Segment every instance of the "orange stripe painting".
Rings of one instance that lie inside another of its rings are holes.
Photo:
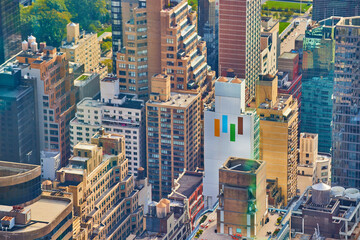
[[[216,137],[220,137],[220,119],[214,119],[214,136]]]

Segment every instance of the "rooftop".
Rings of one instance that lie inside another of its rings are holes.
[[[61,48],[66,49],[74,49],[78,47],[79,45],[84,43],[90,38],[96,34],[97,37],[97,34],[95,33],[87,33],[83,32],[79,37],[77,44],[76,44],[73,42],[65,42],[61,47]]]
[[[297,53],[287,52],[285,52],[279,56],[279,59],[286,59],[291,60],[295,59],[298,55]]]
[[[167,107],[187,107],[194,101],[198,98],[198,94],[191,94],[179,93],[171,92],[171,96],[169,100],[160,102],[161,101],[148,101],[148,104],[152,104]]]
[[[185,196],[188,198],[192,195],[197,188],[202,184],[202,180],[203,174],[201,173],[187,171],[177,179],[175,184],[176,186],[175,191],[172,192],[169,197],[175,196],[179,196],[175,194],[177,193],[181,193],[180,194]]]
[[[222,169],[229,170],[233,170],[241,172],[253,172],[257,170],[261,167],[261,165],[265,164],[263,161],[257,160],[244,159],[240,158],[231,157],[229,158],[228,158],[224,164],[223,163]]]
[[[71,200],[67,198],[59,198],[61,197],[52,198],[49,196],[51,192],[43,192],[41,199],[29,205],[24,208],[25,211],[30,209],[31,213],[31,217],[30,224],[23,226],[16,226],[8,233],[24,232],[28,232],[37,230],[42,228],[46,226],[53,221],[71,204]],[[0,211],[9,212],[14,208],[11,206],[0,205]],[[64,196],[70,197],[70,193]],[[43,195],[48,195],[46,197]]]
[[[244,80],[245,79],[240,79],[236,77],[232,78],[234,77],[219,77],[219,78],[214,81],[217,82],[232,83],[241,84]]]
[[[80,101],[77,105],[79,107],[92,107],[99,108],[103,106],[117,106],[115,107],[134,109],[140,110],[144,108],[144,101],[139,99],[135,99],[134,94],[132,94],[120,93],[120,94],[114,97],[113,99],[118,100],[123,100],[122,103],[113,102],[111,103],[105,102],[107,103],[102,102],[99,100],[95,100],[91,98],[85,98]]]
[[[0,178],[3,177],[13,176],[16,175],[24,173],[29,171],[34,170],[41,167],[38,165],[27,164],[8,162],[4,161],[0,161]]]
[[[92,144],[84,142],[81,142],[79,143],[73,147],[77,149],[88,150],[93,150],[97,148],[97,145],[96,144]]]

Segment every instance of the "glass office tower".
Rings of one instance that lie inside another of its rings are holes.
[[[360,17],[354,17],[352,18],[342,18],[336,26],[335,71],[334,85],[333,132],[333,147],[332,152],[333,168],[333,184],[342,186],[360,188],[360,69]]]
[[[18,53],[21,49],[20,21],[20,17],[19,2],[18,0],[1,0],[0,3],[0,64],[4,63],[7,60],[12,56]]]
[[[332,111],[332,101],[334,74],[334,55],[335,51],[334,30],[333,22],[335,24],[337,20],[332,18],[320,22],[318,26],[312,29],[306,31],[303,46],[303,66],[301,119],[301,132],[315,133],[319,135],[319,152],[330,153],[332,135],[331,131]]]

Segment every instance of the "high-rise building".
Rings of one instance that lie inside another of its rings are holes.
[[[132,233],[138,234],[143,231],[143,209],[138,202],[138,190],[134,189],[134,179],[133,175],[128,174],[128,161],[125,156],[125,137],[122,135],[105,133],[103,128],[91,138],[91,143],[80,143],[75,146],[73,151],[74,155],[69,160],[69,165],[60,169],[57,173],[57,181],[55,185],[57,189],[72,193],[75,219],[73,219],[80,222],[73,230],[74,239],[125,239]]]
[[[256,237],[262,226],[264,225],[267,211],[266,182],[266,166],[264,161],[243,159],[231,157],[227,159],[219,170],[219,206],[217,210],[217,233],[233,235],[240,234],[244,237],[251,238]]]
[[[357,0],[314,0],[313,2],[312,19],[316,21],[320,21],[321,20],[326,19],[332,16],[343,17],[348,17],[360,15],[360,2]]]
[[[215,79],[215,72],[209,70],[207,63],[207,53],[206,44],[197,33],[197,16],[196,12],[192,11],[186,0],[177,1],[161,0],[151,0],[147,2],[148,50],[148,74],[150,78],[157,74],[165,74],[171,77],[171,88],[173,92],[178,91],[189,90],[194,93],[200,92],[202,101],[206,102],[212,99],[213,95],[213,91],[212,86]]]
[[[67,35],[66,39],[60,48],[60,51],[66,53],[66,59],[71,62],[78,64],[84,64],[84,72],[96,72],[100,74],[105,77],[107,73],[107,69],[99,66],[101,53],[100,49],[100,45],[96,33],[90,33],[80,32],[79,28],[79,24],[73,23],[69,23],[67,26]]]
[[[38,130],[40,151],[60,152],[61,158],[61,164],[65,165],[70,156],[70,141],[69,126],[70,120],[75,116],[75,104],[77,100],[76,93],[77,90],[74,88],[72,79],[73,75],[68,73],[69,65],[64,53],[57,52],[55,47],[46,46],[46,43],[40,43],[40,47],[38,50],[38,45],[35,37],[31,36],[25,41],[22,44],[23,51],[16,57],[18,61],[22,76],[28,80],[33,85],[36,94],[35,99],[36,106],[37,124],[36,129]]]
[[[72,239],[73,221],[73,199],[71,194],[63,192],[41,191],[41,168],[37,165],[13,163],[0,161],[0,205],[0,217],[1,221],[0,236],[1,240],[49,239],[56,238],[67,239]]]
[[[257,90],[256,99],[257,113],[260,118],[260,159],[266,162],[267,166],[266,173],[266,178],[278,181],[278,185],[281,189],[283,196],[284,203],[296,196],[297,184],[297,171],[298,149],[298,109],[297,100],[290,95],[284,94],[278,94],[278,85],[277,76],[262,76],[257,85]]]
[[[133,9],[133,13],[129,21],[125,23],[123,48],[117,52],[116,63],[116,72],[120,85],[120,91],[124,92],[137,94],[140,99],[148,100],[149,94],[149,78],[148,74],[147,35],[146,12],[146,6],[144,1],[144,4],[139,4],[139,7]]]
[[[112,36],[112,41],[113,63],[113,70],[116,74],[116,60],[117,52],[120,51],[123,45],[123,35],[124,23],[128,22],[130,18],[130,14],[133,8],[137,6],[138,2],[138,0],[111,0],[111,4]]]
[[[20,14],[19,1],[13,0],[4,0],[0,2],[0,64],[4,63],[7,60],[18,53],[21,49],[21,44],[20,21]]]
[[[70,121],[70,142],[72,147],[81,142],[90,142],[91,136],[97,132],[102,125],[107,132],[121,134],[125,135],[126,149],[125,154],[128,160],[130,173],[137,177],[138,167],[146,167],[145,120],[145,110],[144,101],[137,99],[135,94],[125,94],[119,92],[119,79],[107,77],[101,80],[101,101],[85,98],[80,101],[77,105],[76,117]]]
[[[150,99],[146,104],[146,118],[147,170],[149,181],[153,186],[153,199],[158,200],[171,193],[173,182],[184,170],[193,171],[200,165],[200,147],[201,141],[200,130],[200,94],[188,94],[171,92],[170,84],[171,80],[169,75],[157,74],[151,80],[151,90]]]
[[[228,0],[219,0],[219,74],[225,76],[228,69],[232,69],[237,77],[245,79],[246,85],[248,89],[250,99],[255,98],[255,87],[258,79],[260,68],[260,45],[261,11],[261,0],[242,0],[238,1]]]
[[[260,58],[260,68],[259,75],[266,75],[268,74],[275,75],[277,71],[277,59],[279,55],[280,48],[279,29],[279,22],[270,17],[261,17],[261,27],[260,50],[261,51]]]
[[[343,18],[336,24],[335,37],[336,44],[335,49],[335,65],[334,88],[333,96],[334,100],[333,105],[333,120],[332,124],[333,134],[332,155],[333,173],[332,177],[333,184],[348,187],[360,188],[360,167],[359,163],[360,157],[360,101],[359,97],[360,93],[360,73],[358,70],[360,66],[359,54],[360,38],[360,17],[354,17],[350,18]]]
[[[21,76],[21,69],[13,65],[15,60],[15,56],[11,61],[7,61],[7,64],[0,65],[0,160],[23,163],[36,164],[40,164],[39,157],[39,151],[37,141],[36,120],[34,92],[34,88],[30,85],[25,83]]]
[[[256,113],[255,109],[245,108],[245,81],[237,78],[233,78],[219,77],[215,83],[215,104],[207,107],[204,112],[204,135],[205,146],[204,151],[205,155],[204,162],[204,194],[205,208],[211,208],[217,201],[219,183],[218,170],[222,165],[226,159],[232,156],[250,159],[259,159],[259,141],[260,137],[259,128],[259,118]]]
[[[319,151],[325,153],[330,153],[332,141],[332,131],[331,126],[333,106],[333,102],[332,98],[334,83],[334,68],[335,46],[334,32],[336,23],[339,19],[332,18],[319,22],[319,25],[313,27],[312,29],[306,30],[303,42],[303,61],[302,65],[303,73],[302,83],[301,114],[300,113],[301,120],[300,131],[305,132],[318,134],[319,140]]]
[[[318,135],[309,133],[300,133],[299,163],[297,168],[298,172],[297,179],[297,188],[300,195],[305,191],[307,187],[320,182],[330,185],[331,173],[331,156],[328,154],[318,153]]]
[[[198,32],[199,34],[206,43],[207,49],[207,62],[216,73],[218,69],[218,14],[218,10],[216,6],[216,0],[199,0],[198,3]]]

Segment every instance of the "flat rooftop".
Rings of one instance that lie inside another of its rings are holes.
[[[219,78],[215,80],[215,82],[219,82],[232,83],[241,84],[244,80],[245,79],[240,79],[236,77],[219,77]]]
[[[177,192],[178,193],[179,193],[186,196],[188,198],[192,195],[197,188],[202,184],[202,179],[203,175],[202,173],[192,172],[185,172],[185,173],[182,177],[177,180],[177,182],[180,186],[179,187],[176,191],[175,196]],[[171,197],[172,193],[170,196]]]
[[[60,200],[59,198],[55,199],[42,198],[32,204],[25,207],[24,210],[31,209],[31,220],[30,224],[25,227],[19,227],[15,226],[10,232],[12,233],[17,232],[25,232],[34,231],[40,229],[44,227],[56,219],[67,207],[71,202],[69,199],[64,198],[64,200]],[[0,205],[0,211],[12,211],[12,206]]]
[[[83,150],[92,150],[97,149],[97,145],[96,144],[92,144],[84,142],[82,142],[78,143],[78,144],[74,146],[74,150],[75,148],[80,150],[82,149]]]
[[[185,108],[189,106],[193,101],[197,99],[198,95],[198,94],[183,93],[179,93],[171,92],[171,96],[169,100],[165,101],[148,101],[149,104],[154,105],[158,105],[160,108],[161,106],[168,107],[183,107]]]
[[[113,101],[113,103],[104,103],[100,101],[89,98],[88,97],[81,100],[77,105],[79,107],[90,107],[99,108],[103,106],[115,106],[119,108],[123,108],[134,109],[140,110],[144,108],[144,101],[139,99],[134,99],[134,95],[132,94],[127,94],[121,93],[118,96],[114,96]],[[119,103],[119,100],[121,100],[125,97],[127,98],[121,103]]]
[[[296,53],[289,52],[285,52],[279,56],[279,59],[287,59],[291,60],[297,57],[298,54]]]
[[[238,171],[243,172],[250,172],[255,171],[260,168],[260,166],[264,164],[262,161],[256,160],[251,160],[238,158],[230,157],[224,164],[222,167],[222,169]]]
[[[0,177],[6,177],[15,175],[27,172],[34,169],[39,168],[41,167],[38,165],[27,164],[17,163],[10,162],[0,161]]]

